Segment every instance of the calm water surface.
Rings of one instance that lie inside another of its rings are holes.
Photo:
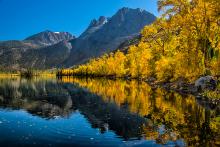
[[[61,79],[49,79],[39,78],[30,80],[26,79],[12,78],[0,78],[0,146],[91,146],[129,146],[216,146],[220,146],[220,105],[210,105],[196,99],[189,95],[183,96],[174,92],[168,92],[162,89],[154,89],[145,83],[134,81],[111,80],[103,79],[81,79],[65,77]]]

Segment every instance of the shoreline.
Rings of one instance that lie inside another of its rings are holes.
[[[153,89],[160,88],[162,88],[168,91],[174,91],[182,95],[193,95],[198,100],[205,101],[211,104],[220,104],[220,98],[218,99],[209,98],[201,94],[205,91],[202,91],[198,92],[197,89],[194,84],[187,83],[182,81],[166,82],[159,82],[152,78],[138,78],[124,77],[106,76],[80,75],[72,75],[70,76],[64,75],[62,76],[57,76],[58,80],[59,79],[63,77],[70,77],[85,78],[102,79],[102,78],[111,80],[115,80],[119,79],[128,81],[132,80],[136,80],[141,82],[145,82],[150,85]]]
[[[43,77],[54,78],[58,79],[62,79],[62,77],[67,77],[72,78],[70,77],[84,78],[103,79],[101,78],[112,80],[116,80],[118,79],[127,81],[136,80],[141,82],[145,82],[150,85],[153,89],[160,88],[162,88],[168,91],[174,91],[182,95],[193,95],[198,100],[204,101],[211,104],[220,104],[220,98],[218,99],[209,98],[203,95],[203,92],[205,91],[198,92],[195,87],[194,84],[187,83],[182,81],[166,82],[159,82],[155,80],[157,79],[151,78],[138,78],[124,77],[106,76],[102,76],[84,75],[69,75],[71,76],[66,75],[60,76],[61,75],[51,74],[46,73],[48,74],[41,73],[43,74],[34,75],[30,78]],[[0,74],[0,78],[25,78],[27,77],[22,77],[22,75],[20,74]]]

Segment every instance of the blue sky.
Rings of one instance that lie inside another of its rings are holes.
[[[86,29],[92,19],[97,18],[102,15],[103,16],[111,16],[117,12],[117,10],[123,7],[138,8],[146,9],[148,11],[156,15],[158,15],[157,11],[156,0],[0,0],[0,40],[21,40],[31,35],[45,30],[58,31],[66,31],[78,36]]]

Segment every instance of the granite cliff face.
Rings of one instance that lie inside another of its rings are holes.
[[[144,10],[127,8],[121,8],[116,14],[109,18],[102,16],[98,19],[92,20],[87,29],[77,38],[67,32],[60,32],[44,31],[29,37],[22,41],[17,41],[15,40],[0,42],[0,70],[17,70],[26,68],[43,69],[49,69],[59,67],[69,67],[80,64],[84,63],[90,59],[97,57],[104,54],[115,50],[122,44],[139,36],[141,29],[145,26],[150,24],[156,20],[156,17],[152,14]]]

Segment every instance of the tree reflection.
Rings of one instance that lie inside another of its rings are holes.
[[[101,96],[104,102],[116,104],[119,108],[123,109],[126,108],[131,114],[135,114],[142,117],[148,119],[142,125],[141,134],[148,140],[155,140],[161,144],[165,144],[169,141],[176,141],[183,138],[187,145],[192,146],[196,145],[201,146],[201,145],[208,146],[220,145],[220,123],[219,118],[220,114],[218,108],[209,109],[198,104],[196,99],[192,95],[183,96],[177,93],[173,92],[168,92],[162,89],[158,88],[156,90],[152,89],[149,85],[144,82],[139,82],[134,80],[130,81],[117,80],[95,79],[82,79],[76,78],[64,77],[60,80],[65,83],[78,83],[81,87],[86,88],[91,92]]]
[[[133,80],[129,81],[119,80],[95,79],[82,79],[76,78],[64,77],[58,80],[54,79],[34,79],[30,80],[22,79],[0,79],[0,107],[10,109],[23,109],[32,114],[47,119],[53,119],[57,117],[69,117],[76,109],[87,118],[93,128],[99,128],[100,132],[104,133],[110,129],[125,140],[136,139],[154,140],[159,144],[166,144],[171,141],[175,143],[181,142],[189,146],[216,146],[220,145],[220,115],[219,106],[206,107],[207,105],[202,104],[200,105],[194,97],[189,95],[183,96],[174,92],[168,92],[162,88],[153,89],[146,83]]]
[[[19,109],[24,109],[30,113],[44,118],[51,119],[55,118],[57,116],[68,117],[71,113],[72,104],[72,100],[70,96],[67,91],[61,87],[61,85],[56,84],[56,80],[54,81],[42,79],[32,79],[34,80],[26,79],[15,78],[13,79],[0,79],[0,107],[4,108]]]

